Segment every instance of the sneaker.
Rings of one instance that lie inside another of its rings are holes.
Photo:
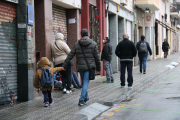
[[[63,93],[66,93],[66,88],[64,88],[63,91]]]
[[[80,106],[87,105],[83,100],[79,100],[78,106],[79,105]]]
[[[83,100],[85,101],[83,102],[87,103],[88,100],[89,102],[89,98]]]
[[[82,86],[80,85],[77,87],[82,88]]]
[[[144,70],[143,74],[146,74],[146,71]]]
[[[44,106],[47,107],[48,107],[49,103],[47,102],[46,101]]]
[[[142,73],[141,69],[140,72],[141,73]]]
[[[105,81],[102,82],[104,83],[111,83],[111,81],[107,80]]]
[[[52,105],[54,103],[54,99],[53,101],[48,105]]]
[[[71,90],[67,90],[66,93],[67,94],[72,93],[72,91]]]

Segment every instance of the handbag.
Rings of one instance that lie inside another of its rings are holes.
[[[95,78],[95,69],[89,67],[89,65],[83,50],[82,46],[79,44],[81,48],[84,58],[86,62],[87,68],[88,66],[89,74],[89,80],[94,80]]]

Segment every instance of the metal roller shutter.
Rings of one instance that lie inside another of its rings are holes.
[[[12,99],[17,99],[17,53],[16,34],[16,6],[17,5],[8,3],[0,2],[0,104],[4,104],[7,102],[12,102]]]
[[[53,6],[53,11],[52,9],[53,14],[52,12],[53,18],[53,41],[55,41],[55,35],[58,33],[63,33],[66,41],[67,39],[67,31],[66,16],[66,10],[64,8],[54,5]]]
[[[132,34],[132,28],[131,23],[132,22],[128,21],[126,23],[126,31],[129,36],[129,40],[131,40],[132,36],[131,32]]]

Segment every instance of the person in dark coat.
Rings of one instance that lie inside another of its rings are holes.
[[[80,74],[82,82],[82,88],[80,97],[78,105],[83,106],[81,105],[86,105],[86,103],[89,99],[87,89],[88,89],[89,81],[89,71],[85,60],[80,46],[81,45],[85,55],[90,68],[93,69],[97,69],[95,70],[100,71],[100,59],[98,47],[96,42],[95,42],[91,39],[88,36],[88,30],[86,29],[82,29],[81,34],[82,38],[77,42],[75,44],[73,48],[69,54],[68,55],[64,63],[63,64],[64,69],[66,69],[69,63],[73,58],[76,54],[76,57],[77,71],[81,73]]]
[[[152,52],[148,42],[145,41],[145,37],[143,34],[141,37],[141,41],[137,42],[136,48],[138,52],[138,56],[140,61],[140,73],[142,73],[142,66],[143,68],[143,73],[146,74],[146,61],[148,56],[148,52],[149,50],[149,54],[152,55]],[[141,43],[145,43],[146,45],[147,52],[143,53],[140,51],[139,52],[140,46]]]
[[[121,68],[121,78],[120,76],[121,84],[122,89],[125,85],[125,72],[127,66],[128,77],[127,79],[128,83],[128,87],[131,88],[133,84],[133,78],[132,74],[133,64],[133,57],[135,57],[137,53],[136,48],[133,42],[129,40],[129,37],[127,33],[124,33],[123,36],[123,40],[120,42],[119,43],[116,48],[115,52],[116,56],[118,56],[120,58]]]
[[[106,72],[106,79],[107,77],[106,81],[103,81],[103,83],[111,83],[112,82],[113,84],[114,80],[113,74],[111,66],[112,52],[112,44],[111,46],[110,41],[108,37],[105,37],[103,41],[103,42],[105,45],[103,48],[101,57],[101,61],[103,61],[103,66]]]
[[[169,48],[170,48],[168,43],[166,39],[164,39],[164,41],[162,45],[162,49],[164,53],[164,58],[167,58]]]

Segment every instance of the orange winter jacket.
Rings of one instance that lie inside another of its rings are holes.
[[[41,69],[38,69],[35,76],[34,83],[34,87],[37,88],[41,88],[41,83],[40,82],[42,71]],[[38,65],[38,68],[41,68],[46,69],[46,68],[51,66],[51,64],[47,58],[46,57],[42,57]],[[53,77],[53,75],[56,71],[57,72],[64,70],[63,69],[63,67],[58,67],[54,68],[51,68],[49,69]],[[49,90],[49,91],[55,88],[54,87],[55,86],[50,87],[44,87],[40,90],[45,91]]]

